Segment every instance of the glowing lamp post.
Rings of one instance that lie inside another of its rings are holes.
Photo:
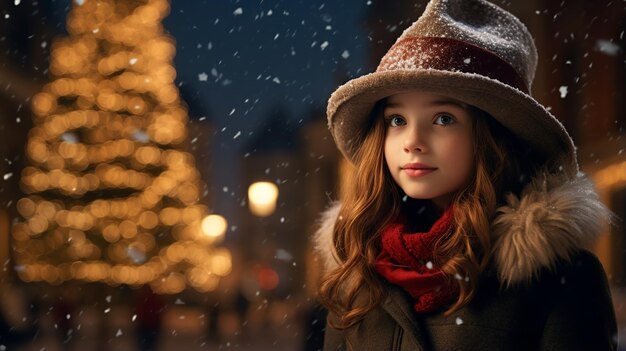
[[[276,185],[270,182],[258,182],[251,184],[248,190],[248,199],[250,211],[255,215],[261,217],[266,217],[272,214],[275,209],[279,191]]]
[[[202,232],[208,237],[215,240],[219,239],[223,237],[226,231],[227,227],[227,222],[225,218],[216,214],[212,214],[207,216],[203,219],[201,224],[202,228]]]

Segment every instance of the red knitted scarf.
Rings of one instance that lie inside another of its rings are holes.
[[[447,304],[458,296],[458,284],[454,281],[447,278],[438,266],[434,265],[432,253],[436,240],[447,232],[452,227],[453,213],[451,206],[443,214],[432,226],[429,232],[408,233],[406,220],[400,220],[389,225],[384,230],[381,237],[382,245],[382,250],[376,260],[375,266],[378,273],[388,281],[403,288],[415,301],[414,308],[416,312],[431,312]]]

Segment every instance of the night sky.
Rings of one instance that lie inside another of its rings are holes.
[[[342,78],[364,74],[369,42],[363,20],[367,9],[367,1],[298,1],[193,1],[174,1],[164,25],[177,42],[175,64],[178,74],[177,80],[184,98],[190,106],[190,114],[193,119],[206,115],[217,131],[212,152],[213,206],[216,212],[229,216],[245,197],[248,184],[242,184],[238,178],[240,162],[245,156],[249,144],[262,132],[267,119],[279,110],[284,115],[285,123],[296,129],[310,118],[313,110],[325,110],[327,99]]]

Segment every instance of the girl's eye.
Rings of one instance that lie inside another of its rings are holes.
[[[392,115],[388,120],[388,122],[391,127],[395,127],[407,124],[404,118],[398,115]]]
[[[435,124],[446,126],[452,124],[456,122],[455,118],[451,116],[446,114],[442,114],[442,115],[437,116],[434,123]]]

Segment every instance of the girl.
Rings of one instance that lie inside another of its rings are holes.
[[[402,34],[382,60],[376,72],[353,80],[335,90],[328,104],[329,128],[339,149],[355,166],[343,200],[327,212],[317,236],[317,247],[325,258],[326,270],[319,294],[329,312],[325,340],[325,350],[609,350],[617,347],[616,321],[605,274],[597,258],[583,248],[591,244],[609,216],[589,181],[579,173],[573,142],[561,124],[529,94],[538,58],[531,34],[513,15],[484,0],[431,0],[422,16]]]

